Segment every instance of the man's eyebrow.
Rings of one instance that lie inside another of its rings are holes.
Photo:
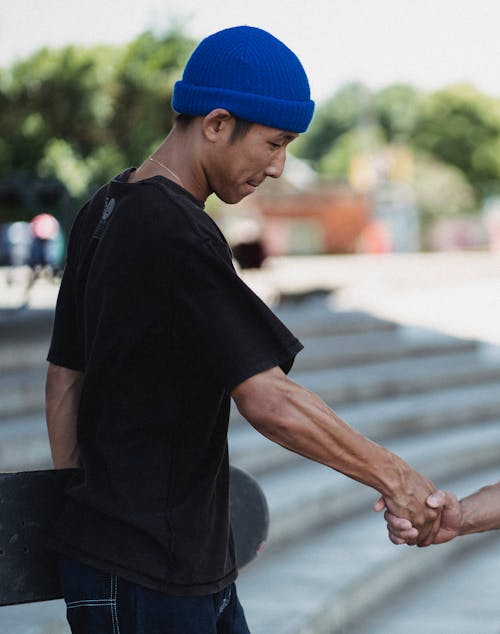
[[[279,137],[283,139],[284,141],[289,142],[290,142],[297,138],[298,136],[297,134],[291,133],[284,131],[279,133]]]

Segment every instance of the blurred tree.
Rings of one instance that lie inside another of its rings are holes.
[[[15,173],[34,180],[41,178],[60,180],[75,199],[85,196],[88,191],[128,165],[137,164],[171,129],[170,101],[173,84],[179,75],[193,44],[176,27],[162,37],[146,31],[125,47],[98,46],[90,48],[70,46],[57,50],[42,49],[8,69],[0,70],[0,179],[11,179]]]
[[[414,132],[417,123],[419,119],[422,97],[421,93],[412,86],[404,84],[394,84],[379,91],[374,97],[374,108],[379,125],[383,129],[387,141],[392,142],[407,142]]]
[[[353,82],[344,85],[328,100],[319,107],[308,132],[292,147],[292,151],[298,156],[316,163],[321,160],[333,150],[333,145],[338,141],[345,146],[346,141],[343,135],[355,129],[374,128],[380,127],[383,132],[382,137],[389,141],[406,142],[414,132],[421,106],[422,96],[413,86],[402,84],[395,84],[383,89],[377,93],[373,93],[363,83]],[[376,136],[381,136],[377,130]]]
[[[476,194],[474,189],[468,181],[465,175],[459,168],[440,161],[431,155],[423,152],[416,152],[415,157],[414,184],[418,206],[422,214],[424,224],[428,224],[440,217],[465,215],[475,211],[477,204]]]
[[[300,137],[291,148],[294,154],[299,157],[310,161],[315,164],[330,151],[333,145],[342,135],[358,126],[367,125],[373,122],[372,93],[363,83],[354,82],[343,85],[333,96],[318,108],[311,125],[306,135]]]
[[[193,46],[193,42],[185,38],[180,31],[173,30],[164,37],[158,39],[150,31],[141,35],[128,46],[117,68],[113,115],[109,122],[110,131],[117,146],[127,158],[129,164],[136,164],[143,160],[145,154],[158,144],[164,137],[171,127],[173,113],[170,105],[173,86]]]
[[[350,129],[338,137],[335,143],[332,144],[330,148],[320,159],[317,164],[317,170],[322,177],[339,181],[344,181],[348,179],[349,172],[353,159],[361,153],[366,154],[375,153],[377,149],[383,146],[385,142],[384,133],[380,126],[372,125],[365,125]]]
[[[418,119],[410,141],[414,146],[433,154],[439,161],[458,167],[481,196],[492,183],[500,181],[500,162],[496,153],[500,145],[500,101],[479,92],[473,86],[465,84],[453,86],[429,95],[423,100]]]
[[[119,52],[109,47],[99,47],[91,49],[70,46],[56,51],[42,49],[24,61],[15,64],[10,71],[5,72],[2,84],[5,107],[1,111],[1,126],[3,135],[11,149],[11,169],[37,174],[39,161],[43,158],[48,143],[55,138],[64,138],[72,147],[76,153],[85,156],[97,144],[106,142],[106,123],[112,106],[109,88],[113,73],[112,69]]]

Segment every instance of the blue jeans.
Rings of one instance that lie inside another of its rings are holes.
[[[216,594],[204,596],[174,596],[151,590],[69,559],[60,559],[61,583],[67,609],[67,618],[73,634],[250,634],[241,605],[238,600],[234,583]]]

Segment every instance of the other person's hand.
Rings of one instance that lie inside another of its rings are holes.
[[[384,498],[380,498],[374,506],[374,510],[381,511],[386,508],[385,516],[390,540],[397,545],[405,544],[423,546],[445,543],[455,538],[460,532],[463,521],[463,513],[459,502],[454,494],[447,491],[437,490],[427,498],[426,504],[430,509],[441,510],[440,525],[438,530],[434,534],[432,539],[421,540],[418,529],[408,520],[393,513],[387,506]]]

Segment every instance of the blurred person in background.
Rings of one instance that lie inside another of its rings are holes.
[[[33,217],[30,223],[32,238],[30,258],[30,265],[35,270],[48,267],[55,273],[61,268],[63,247],[62,234],[59,222],[53,215],[46,213],[41,213]]]

